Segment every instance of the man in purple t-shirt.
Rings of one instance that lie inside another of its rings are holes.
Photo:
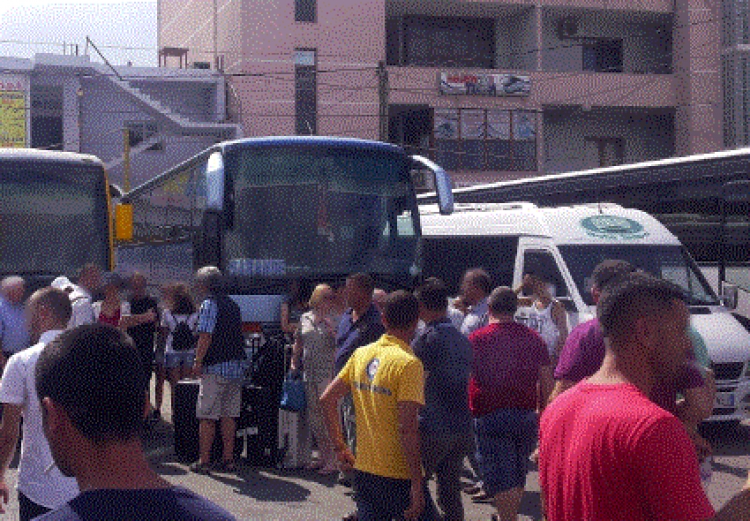
[[[707,386],[701,370],[695,362],[694,357],[688,360],[673,382],[658,382],[652,391],[650,398],[656,404],[680,417],[691,431],[695,431],[694,427],[710,414],[713,400],[711,385]],[[571,332],[562,350],[554,374],[556,382],[555,387],[550,397],[550,403],[558,395],[582,380],[594,374],[601,366],[605,353],[604,336],[597,318],[579,325]],[[598,303],[603,291],[623,275],[636,271],[635,267],[626,261],[618,260],[605,260],[596,266],[592,275],[593,282],[591,292],[594,303]],[[686,394],[684,402],[678,407],[677,397],[678,393]]]
[[[594,374],[601,366],[605,353],[604,337],[598,319],[594,318],[575,327],[570,333],[560,353],[559,360],[554,372],[555,386],[549,398],[550,402],[563,392],[582,380]],[[605,260],[596,266],[592,274],[592,281],[591,294],[594,304],[597,304],[602,292],[606,286],[622,275],[636,271],[635,267],[627,261],[617,260]]]

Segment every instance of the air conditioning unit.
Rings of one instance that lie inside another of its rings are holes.
[[[567,39],[576,38],[580,36],[580,27],[578,19],[574,17],[566,17],[558,20],[557,30],[559,39],[562,40]]]

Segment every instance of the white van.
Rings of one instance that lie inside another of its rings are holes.
[[[441,215],[431,206],[421,207],[422,241],[420,259],[422,275],[441,277],[456,293],[463,271],[473,267],[483,267],[491,274],[496,285],[518,286],[525,272],[532,271],[542,274],[553,284],[555,295],[567,308],[570,328],[594,317],[595,310],[590,293],[590,277],[595,265],[606,259],[624,259],[642,269],[671,281],[682,287],[688,296],[693,325],[705,340],[716,376],[717,396],[712,421],[734,421],[743,419],[750,404],[750,333],[721,302],[679,240],[654,218],[644,212],[610,204],[598,204],[551,208],[542,208],[530,203],[506,203],[502,204],[457,204],[453,215]],[[529,310],[519,309],[520,319]]]

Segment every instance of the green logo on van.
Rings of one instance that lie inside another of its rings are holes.
[[[641,224],[631,219],[619,216],[609,215],[604,214],[585,218],[581,221],[581,225],[586,231],[590,235],[598,238],[620,240],[630,240],[641,239],[649,235]]]

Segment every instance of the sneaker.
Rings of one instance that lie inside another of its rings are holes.
[[[488,494],[484,490],[470,497],[473,503],[491,503],[494,501],[494,497]]]
[[[237,468],[236,463],[232,460],[224,461],[218,462],[214,465],[213,469],[220,472],[224,472],[229,473],[236,472]]]
[[[200,461],[196,461],[189,466],[190,471],[197,474],[201,474],[205,475],[210,474],[211,469],[210,465],[201,463]]]
[[[318,469],[318,473],[322,475],[329,475],[339,471],[338,466],[334,463],[329,463]]]
[[[476,483],[473,483],[469,484],[463,488],[463,492],[467,494],[472,496],[481,492],[481,485],[480,485]]]

